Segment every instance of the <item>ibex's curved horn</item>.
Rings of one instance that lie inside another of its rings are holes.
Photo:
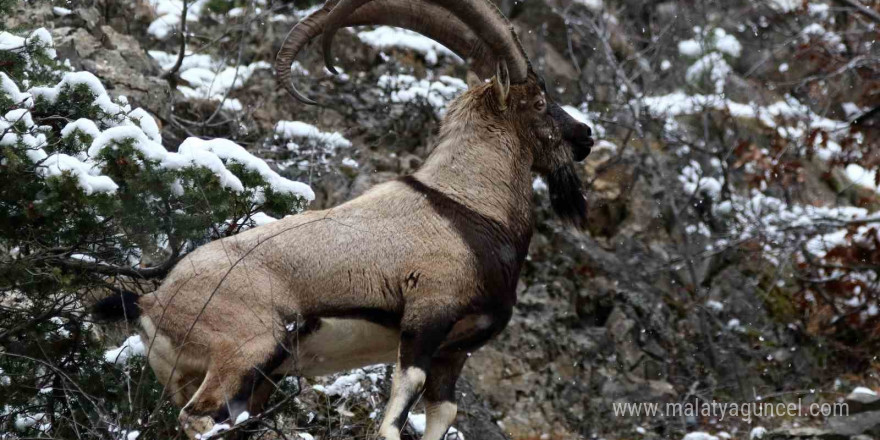
[[[291,72],[292,64],[300,50],[308,44],[313,37],[321,33],[326,16],[334,4],[335,0],[329,0],[323,7],[297,23],[288,33],[276,57],[275,69],[277,82],[294,98],[307,105],[316,105],[317,103],[300,93],[291,82]]]
[[[496,55],[484,40],[452,12],[437,5],[419,0],[374,0],[358,8],[339,23],[336,27],[344,27],[369,24],[394,26],[409,29],[427,36],[444,45],[461,57],[471,62],[470,68],[482,78],[489,78],[495,73]],[[295,25],[288,35],[276,59],[276,75],[280,85],[295,98],[307,104],[315,104],[312,100],[307,98],[297,91],[290,81],[291,73],[291,64],[298,54],[310,41],[323,32],[327,24],[329,15],[337,4],[336,0],[329,0],[323,7]],[[522,52],[522,57],[528,66],[527,58]]]
[[[515,83],[524,81],[528,75],[529,61],[511,25],[495,4],[488,0],[428,0],[451,12],[455,18],[467,25],[478,37],[490,47],[495,58],[505,61],[510,68],[511,80]],[[327,17],[323,35],[323,47],[326,66],[335,73],[332,63],[332,39],[340,27],[344,27],[345,19],[365,5],[376,0],[341,0],[332,9]],[[439,17],[426,13],[423,2],[414,2],[422,20],[437,22]],[[444,44],[438,37],[443,37],[442,33],[439,35],[425,34]],[[453,51],[458,52],[455,47],[450,47]]]

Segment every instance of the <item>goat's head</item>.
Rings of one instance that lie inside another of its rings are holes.
[[[535,73],[510,23],[490,0],[328,0],[324,6],[294,26],[278,54],[275,67],[279,83],[295,98],[307,104],[317,104],[297,90],[291,82],[291,65],[299,51],[317,36],[323,34],[323,47],[326,66],[332,72],[336,72],[332,62],[332,39],[339,28],[360,25],[388,25],[409,29],[427,36],[444,45],[470,63],[470,95],[479,94],[483,99],[468,100],[484,105],[497,118],[510,124],[519,138],[522,147],[530,149],[534,170],[547,178],[553,208],[562,218],[582,227],[586,222],[586,203],[581,192],[581,183],[575,171],[574,162],[585,160],[593,143],[590,128],[572,117],[548,97],[543,79]]]

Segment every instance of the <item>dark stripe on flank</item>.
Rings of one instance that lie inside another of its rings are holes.
[[[496,220],[479,213],[420,181],[415,176],[403,176],[399,180],[418,193],[424,195],[436,213],[449,221],[460,237],[464,240],[475,259],[479,285],[476,287],[495,300],[503,298],[512,307],[515,297],[515,289],[520,270],[526,256],[531,235],[531,227],[526,234],[518,234]]]

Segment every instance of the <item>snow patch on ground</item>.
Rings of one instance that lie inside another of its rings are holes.
[[[149,0],[148,3],[153,9],[157,18],[148,27],[147,32],[155,38],[160,40],[164,40],[177,30],[180,24],[183,10],[183,0]],[[208,0],[196,0],[187,4],[187,22],[198,22],[203,8],[208,2]]]
[[[228,65],[207,55],[201,54],[186,54],[182,60],[179,75],[189,85],[178,85],[178,89],[185,97],[193,99],[205,99],[223,102],[224,109],[232,111],[241,111],[244,107],[239,100],[227,97],[231,91],[241,88],[257,70],[270,69],[271,65],[265,61],[261,61],[236,67]],[[167,52],[152,50],[147,53],[158,62],[163,69],[169,70],[176,64],[178,56]]]
[[[864,395],[873,397],[878,396],[877,392],[867,387],[859,386],[852,390],[846,398],[851,399],[860,395]]]
[[[314,385],[313,389],[328,396],[346,399],[354,396],[367,397],[373,393],[378,392],[377,382],[385,376],[386,367],[383,365],[374,365],[344,373],[331,376],[324,380],[334,380],[328,385]]]
[[[412,50],[423,55],[428,66],[436,65],[440,57],[446,57],[454,60],[459,63],[464,62],[456,54],[444,46],[429,38],[415,32],[409,30],[387,26],[380,26],[371,31],[364,31],[357,33],[358,38],[363,42],[375,48],[382,49],[393,47]]]
[[[699,431],[695,431],[685,435],[682,440],[719,440],[719,438],[710,434],[706,432]]]
[[[378,86],[389,91],[389,98],[392,103],[406,103],[423,100],[433,107],[438,115],[442,116],[448,103],[467,89],[466,83],[460,79],[443,75],[439,76],[436,80],[428,79],[418,79],[414,76],[405,74],[391,75],[386,74],[379,77]]]
[[[407,421],[415,432],[420,435],[424,435],[427,424],[427,418],[426,414],[415,414],[411,413]],[[450,427],[443,440],[464,440],[464,436],[454,427]]]

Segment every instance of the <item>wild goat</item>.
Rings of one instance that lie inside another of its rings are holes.
[[[378,437],[395,440],[418,396],[424,394],[428,417],[424,440],[442,440],[457,412],[453,389],[469,352],[480,347],[506,326],[516,301],[515,289],[533,230],[532,171],[548,180],[552,206],[560,216],[579,226],[585,222],[586,206],[573,162],[586,158],[592,144],[590,128],[573,119],[547,97],[543,81],[533,70],[510,24],[490,0],[332,0],[293,27],[277,57],[276,69],[280,84],[297,99],[312,103],[290,84],[291,63],[305,45],[322,33],[329,68],[331,38],[337,28],[378,23],[412,29],[438,41],[472,63],[468,91],[450,104],[434,150],[415,174],[376,186],[361,196],[329,210],[306,212],[202,246],[180,262],[157,291],[138,297],[130,293],[104,300],[94,308],[97,317],[139,319],[142,337],[150,343],[149,364],[181,409],[179,420],[191,438],[243,413],[258,414],[281,375],[321,375],[371,364],[396,362],[391,394]]]

